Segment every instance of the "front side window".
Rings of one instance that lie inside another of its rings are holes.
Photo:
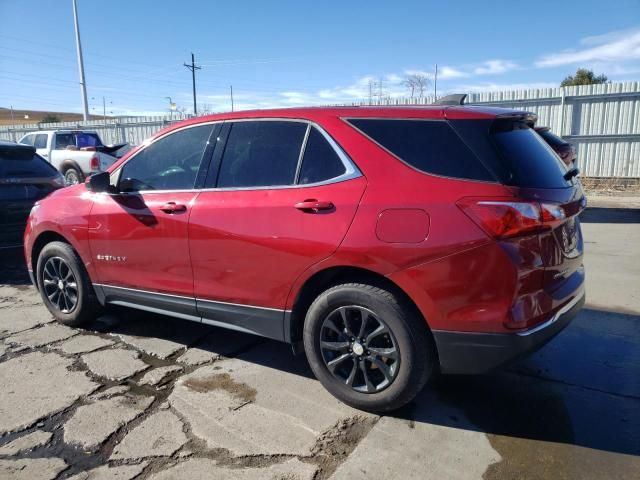
[[[326,181],[338,177],[347,171],[339,156],[320,131],[315,128],[311,128],[307,141],[304,153],[298,181],[299,184],[311,184]]]
[[[218,188],[243,187],[285,186],[294,184],[296,171],[303,142],[307,127],[306,123],[287,121],[245,121],[233,123],[226,144],[222,158],[217,183]]]
[[[123,167],[119,177],[121,191],[154,190],[172,190],[193,189],[202,160],[204,151],[213,127],[211,124],[184,129],[168,135],[156,141],[142,150],[130,159]]]

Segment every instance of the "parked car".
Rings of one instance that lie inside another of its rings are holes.
[[[63,174],[67,184],[71,185],[83,182],[85,178],[97,172],[104,171],[118,159],[112,154],[123,148],[126,144],[107,146],[103,144],[97,132],[85,130],[57,130],[55,131],[40,131],[28,134],[21,138],[19,142],[35,147],[38,154],[45,158]]]
[[[575,166],[575,162],[577,157],[575,147],[571,144],[552,132],[549,127],[544,127],[535,127],[535,130],[545,141],[558,155],[569,168]]]
[[[64,186],[64,180],[59,172],[38,155],[33,147],[21,145],[12,142],[0,141],[0,248],[21,246],[27,220],[30,210],[35,202],[43,198],[54,190]]]
[[[584,303],[583,241],[578,216],[586,202],[580,183],[529,125],[536,117],[525,112],[493,108],[435,106],[431,107],[350,107],[291,109],[222,114],[191,119],[166,129],[102,173],[92,176],[86,183],[54,193],[33,210],[25,236],[25,261],[48,309],[62,324],[75,325],[91,320],[102,305],[121,305],[255,334],[291,343],[298,352],[303,347],[314,374],[330,392],[349,405],[371,411],[389,411],[411,401],[435,373],[483,373],[545,343],[568,324]]]

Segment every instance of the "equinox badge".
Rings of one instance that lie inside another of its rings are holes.
[[[97,260],[112,262],[126,262],[127,257],[125,256],[121,256],[105,255],[99,254],[97,255],[96,256]]]

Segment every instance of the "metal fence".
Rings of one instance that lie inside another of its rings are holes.
[[[640,82],[627,82],[574,87],[471,93],[467,99],[467,103],[522,109],[538,114],[538,125],[548,126],[576,146],[579,166],[584,176],[640,178]],[[105,143],[128,142],[136,145],[176,119],[169,116],[152,117],[133,117],[109,119],[105,121],[67,122],[52,124],[37,124],[8,127],[0,127],[0,139],[17,140],[25,133],[40,130],[70,128],[90,128],[98,131]],[[398,98],[377,100],[372,104],[383,105],[404,105],[433,103],[433,97],[420,98]],[[360,102],[353,105],[364,105],[370,102]]]

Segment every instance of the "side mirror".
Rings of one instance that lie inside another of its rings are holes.
[[[89,177],[87,184],[89,190],[97,193],[102,192],[106,192],[111,190],[110,179],[110,174],[107,172],[99,172]]]

